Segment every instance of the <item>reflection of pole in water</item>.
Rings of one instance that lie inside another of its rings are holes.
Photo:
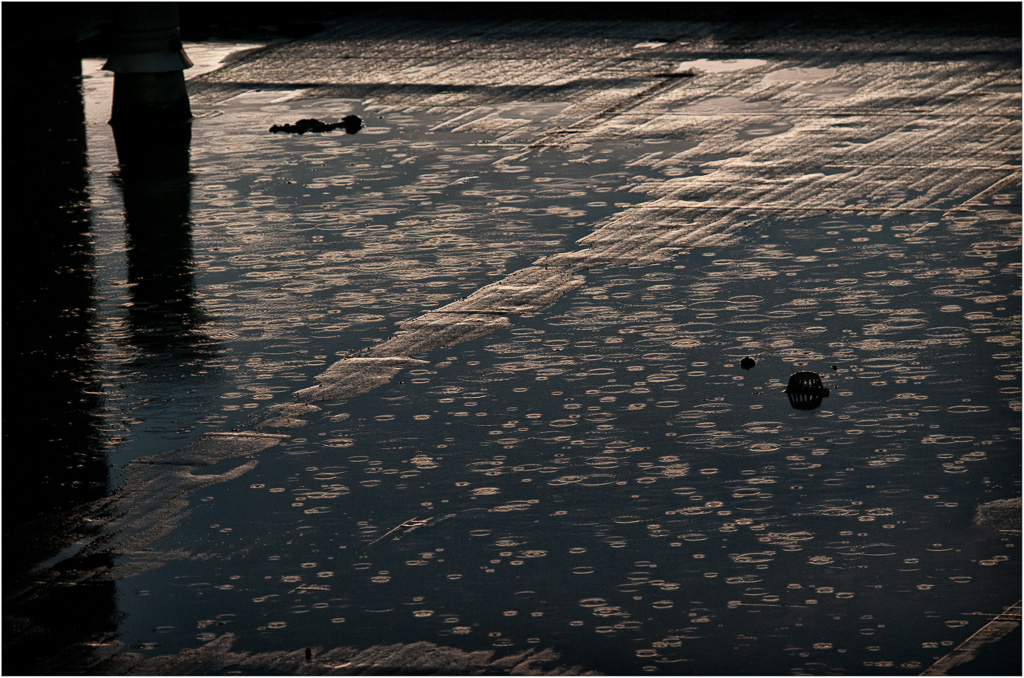
[[[209,355],[211,340],[198,330],[204,319],[196,299],[191,227],[191,199],[192,177],[189,168],[191,123],[170,126],[154,136],[151,129],[144,144],[139,142],[141,131],[137,125],[115,125],[113,129],[120,160],[120,184],[124,200],[127,248],[127,270],[132,302],[128,312],[132,343],[150,353],[172,354],[181,360]]]
[[[125,209],[127,251],[127,270],[132,302],[128,314],[133,344],[152,352],[191,353],[209,340],[197,330],[203,318],[196,300],[190,214],[191,180],[190,175],[163,177],[134,177],[130,174],[121,178]]]
[[[159,143],[145,148],[133,147],[130,161],[121,165],[120,184],[124,200],[127,250],[127,270],[132,302],[128,311],[132,343],[149,353],[170,354],[181,360],[210,355],[212,340],[199,330],[204,317],[196,298],[191,226],[191,200],[192,178],[188,165],[190,133],[165,136]],[[124,128],[114,127],[115,139],[124,142]],[[134,129],[126,134],[131,139]]]
[[[153,352],[181,351],[197,343],[193,331],[202,320],[195,301],[190,214],[191,178],[189,171],[192,118],[182,69],[192,66],[182,48],[178,24],[178,9],[176,3],[126,3],[115,7],[116,32],[114,51],[103,68],[116,73],[111,123],[118,155],[125,208],[128,249],[128,275],[133,300],[129,312],[133,342]]]

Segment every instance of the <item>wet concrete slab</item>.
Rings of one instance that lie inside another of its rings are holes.
[[[899,26],[839,30],[770,24],[542,20],[461,24],[377,16],[371,11],[312,36],[247,54],[190,79],[194,120],[189,182],[155,189],[186,203],[189,239],[174,267],[190,302],[187,322],[132,312],[152,300],[139,292],[139,261],[123,229],[141,221],[125,197],[108,129],[88,115],[90,223],[95,277],[93,337],[102,445],[110,467],[110,496],[81,508],[91,526],[33,575],[51,591],[73,582],[112,581],[117,591],[117,629],[92,642],[92,659],[68,652],[63,669],[107,673],[763,673],[917,674],[936,664],[1019,596],[1019,528],[972,523],[978,504],[1020,497],[1020,39]],[[832,395],[812,410],[793,409],[782,390],[797,369],[820,372]],[[271,127],[312,118],[334,123],[352,114],[365,120],[359,133],[272,134]]]

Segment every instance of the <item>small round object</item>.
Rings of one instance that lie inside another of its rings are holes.
[[[820,405],[823,398],[830,396],[830,390],[823,383],[819,374],[809,371],[803,371],[792,374],[785,392],[794,408],[807,410],[814,409]]]

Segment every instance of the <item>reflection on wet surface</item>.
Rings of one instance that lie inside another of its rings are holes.
[[[1020,497],[1020,183],[1002,167],[962,171],[955,186],[867,160],[910,127],[880,130],[861,118],[832,134],[795,185],[749,169],[798,133],[829,128],[733,93],[687,103],[675,90],[631,134],[533,145],[570,104],[511,102],[456,110],[302,96],[301,88],[235,94],[196,106],[189,176],[134,183],[116,174],[117,155],[108,129],[89,127],[90,287],[78,375],[91,431],[77,434],[107,456],[114,491],[91,510],[102,536],[64,552],[98,559],[75,576],[116,589],[117,630],[95,646],[94,671],[197,672],[423,671],[920,674],[1019,596],[1019,526],[989,517],[1001,501]],[[838,70],[749,64],[756,87],[829,87]],[[360,116],[360,133],[287,135],[267,132],[274,122]],[[794,407],[785,393],[791,373],[819,373],[830,395],[811,408]],[[663,117],[721,121],[698,140],[665,133]]]
[[[471,650],[557,648],[562,661],[616,673],[714,666],[717,672],[742,672],[754,656],[786,666],[844,665],[852,654],[868,669],[918,671],[979,619],[966,613],[998,607],[1014,574],[1015,544],[969,527],[977,500],[1009,490],[998,470],[1014,463],[1019,428],[1004,412],[1019,408],[1011,302],[986,294],[1016,277],[1010,220],[978,245],[951,257],[966,215],[956,215],[927,239],[912,236],[917,224],[824,219],[766,225],[772,239],[693,253],[658,267],[592,269],[584,286],[542,313],[472,342],[425,355],[363,399],[329,405],[239,481],[210,487],[180,530],[154,546],[191,554],[132,580],[125,602],[145,657],[215,640],[229,627],[236,651],[289,650],[297,639],[320,648],[373,646],[387,627],[387,642],[431,641]],[[834,395],[813,413],[793,410],[782,393],[790,372],[804,367],[822,372]],[[917,603],[937,587],[955,600],[958,587],[971,598],[954,616]],[[180,604],[173,612],[152,600],[172,593]],[[758,359],[751,372],[738,367],[746,354]],[[166,627],[158,637],[143,629]]]

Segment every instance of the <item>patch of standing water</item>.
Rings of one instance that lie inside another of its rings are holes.
[[[703,58],[679,63],[673,70],[674,73],[686,73],[690,72],[707,73],[719,73],[750,69],[766,65],[768,61],[761,59],[734,59],[712,60]]]
[[[974,502],[1016,493],[1020,380],[1015,221],[990,205],[929,224],[836,218],[769,224],[770,240],[695,252],[654,268],[592,270],[586,287],[531,318],[515,318],[510,329],[431,354],[375,392],[325,408],[242,477],[198,490],[179,529],[150,545],[164,567],[118,583],[122,640],[145,657],[188,649],[236,632],[239,649],[258,651],[422,641],[499,653],[554,647],[568,663],[618,674],[646,671],[740,672],[756,658],[760,666],[918,671],[953,645],[981,613],[1001,607],[1020,564],[1016,541],[970,532]],[[122,195],[112,174],[116,163],[106,126],[90,130],[100,320],[96,338],[110,415],[128,432],[114,463],[180,446],[203,431],[244,427],[269,404],[282,402],[339,356],[391,335],[399,321],[422,314],[551,252],[564,251],[593,224],[638,199],[628,187],[661,178],[657,166],[623,163],[672,143],[550,149],[507,166],[495,162],[510,150],[492,135],[447,131],[440,113],[381,110],[356,101],[263,101],[222,102],[223,114],[197,121],[187,196],[192,256],[176,267],[187,275],[200,349],[185,357],[133,335]],[[823,370],[834,395],[814,412],[795,412],[780,393],[789,371],[795,367]],[[269,136],[268,126],[310,116],[335,119],[354,112],[369,123],[359,135]],[[749,353],[759,360],[749,373],[737,365]]]
[[[501,653],[551,647],[566,664],[612,673],[743,673],[755,659],[766,672],[857,667],[867,673],[920,672],[984,620],[969,612],[1001,609],[1016,580],[1020,552],[1015,537],[976,533],[970,521],[976,503],[1020,492],[1008,479],[1018,459],[1020,425],[1007,411],[1020,408],[1014,318],[1019,271],[1013,267],[1012,225],[960,213],[921,238],[910,219],[822,218],[766,224],[773,237],[714,250],[696,250],[658,266],[591,270],[586,287],[507,329],[457,347],[439,349],[380,389],[347,403],[336,403],[242,478],[204,490],[190,517],[156,549],[198,553],[133,579],[122,591],[125,639],[148,655],[174,652],[234,632],[238,649],[256,652],[427,641]],[[820,370],[834,393],[817,411],[794,411],[781,391],[791,370]],[[747,354],[758,360],[749,372],[738,365]]]
[[[762,82],[812,82],[831,77],[838,72],[838,68],[814,68],[792,67],[769,72],[762,78]]]
[[[746,101],[734,96],[725,96],[723,97],[709,97],[692,104],[676,109],[681,113],[704,115],[732,114],[773,113],[778,109],[769,102],[756,102]],[[772,124],[792,125],[780,121],[776,121]]]
[[[105,125],[90,126],[93,178],[93,222],[101,265],[98,342],[109,384],[106,390],[112,447],[108,458],[115,469],[134,459],[176,449],[205,433],[251,427],[269,405],[287,402],[331,362],[396,333],[400,321],[453,301],[545,255],[571,248],[595,223],[640,199],[628,189],[659,171],[622,167],[628,145],[644,146],[638,141],[565,151],[548,150],[508,166],[496,162],[510,152],[490,135],[445,130],[450,114],[374,109],[354,100],[268,100],[238,97],[217,105],[222,115],[198,115],[193,127],[191,180],[175,190],[188,220],[188,256],[175,264],[187,289],[190,325],[162,328],[203,349],[186,357],[152,345],[140,345],[132,317],[139,300],[129,273],[132,254],[124,235],[124,211],[112,140]],[[359,134],[271,135],[269,126],[311,117],[335,120],[353,112],[368,124]],[[521,103],[497,108],[499,113],[529,127],[562,108]],[[672,143],[659,145],[657,153],[672,154]]]
[[[631,49],[657,49],[670,44],[670,41],[666,40],[650,40],[634,44]]]
[[[762,78],[762,82],[769,83],[794,83],[792,86],[794,91],[820,99],[828,100],[851,96],[858,91],[859,87],[829,82],[819,82],[831,78],[838,73],[838,68],[791,67],[769,72]]]

